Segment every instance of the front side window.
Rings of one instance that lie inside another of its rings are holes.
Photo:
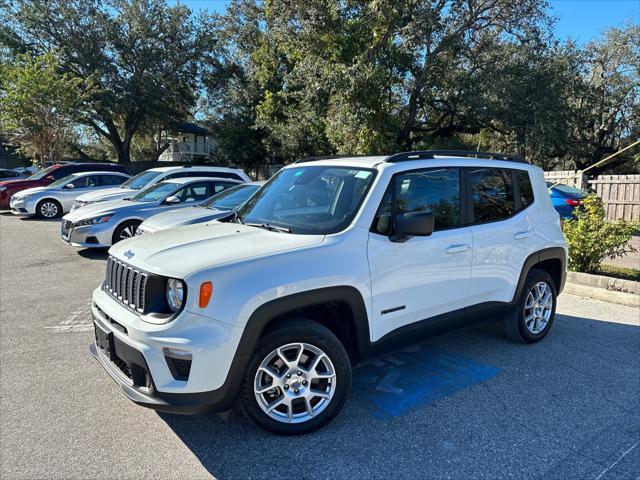
[[[126,177],[124,177],[116,175],[101,175],[101,185],[104,186],[117,186],[122,184],[126,179]]]
[[[511,171],[503,169],[487,168],[475,168],[469,170],[468,175],[469,175],[473,205],[474,223],[481,223],[500,220],[507,218],[515,213],[515,199]]]
[[[287,229],[293,233],[323,235],[341,231],[349,225],[355,216],[375,176],[375,172],[370,169],[350,167],[320,166],[303,166],[305,167],[283,169],[279,172],[243,206],[238,216],[239,221],[246,224],[266,224]]]
[[[213,186],[206,182],[198,182],[186,186],[174,193],[172,196],[175,196],[179,198],[181,202],[191,202],[202,201],[209,197],[209,188]]]
[[[75,175],[68,175],[66,176],[53,182],[49,185],[49,187],[54,188],[58,188],[63,187],[67,184],[72,182],[76,177]]]
[[[89,175],[87,176],[80,177],[70,182],[74,185],[75,189],[95,187],[99,186],[99,175]]]
[[[385,235],[392,235],[392,215],[414,212],[431,212],[434,217],[434,231],[443,230],[461,225],[461,206],[460,171],[456,168],[443,168],[439,169],[429,169],[398,174],[393,179],[382,201],[374,222],[373,231]],[[395,192],[395,209],[392,203]]]

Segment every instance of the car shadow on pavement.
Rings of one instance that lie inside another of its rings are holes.
[[[558,476],[578,472],[593,476],[591,457],[605,463],[631,440],[637,428],[626,417],[611,427],[602,417],[635,410],[633,397],[637,390],[637,373],[640,361],[636,356],[640,327],[563,315],[557,315],[554,328],[544,341],[529,346],[505,340],[495,324],[485,324],[449,334],[366,362],[354,370],[353,387],[345,410],[327,426],[312,434],[296,437],[280,437],[258,429],[236,409],[219,415],[185,416],[157,413],[215,478],[279,478],[286,475],[307,478],[400,478],[506,476],[538,476],[545,472]],[[584,443],[596,428],[606,428],[607,452],[603,452],[601,442]],[[530,365],[546,365],[544,370],[532,371]],[[536,450],[543,462],[526,452]],[[513,464],[518,466],[516,470],[502,470]],[[621,405],[621,412],[611,405]],[[492,446],[486,449],[488,438]]]
[[[39,223],[60,223],[61,221],[61,217],[51,218],[50,219],[44,218],[39,217],[34,215],[28,216],[20,216],[16,215],[21,221]]]
[[[104,261],[108,259],[108,248],[87,248],[78,250],[78,254],[82,257],[86,259],[93,260],[100,260]]]

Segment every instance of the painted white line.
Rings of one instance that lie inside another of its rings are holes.
[[[639,444],[640,444],[640,440],[634,444],[626,451],[612,464],[604,470],[598,476],[595,480],[599,480],[600,479],[609,471],[613,468],[629,453]]]

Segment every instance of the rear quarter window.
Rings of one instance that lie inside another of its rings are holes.
[[[533,203],[534,199],[533,189],[531,183],[529,175],[527,171],[517,170],[514,173],[518,190],[518,194],[520,201],[520,205],[521,209],[525,208]]]

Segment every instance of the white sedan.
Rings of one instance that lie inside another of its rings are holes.
[[[95,171],[75,173],[62,178],[46,186],[26,189],[18,192],[11,197],[10,204],[13,213],[17,215],[36,215],[43,218],[55,218],[70,210],[76,198],[82,194],[89,192],[112,188],[125,182],[130,176],[122,173],[114,172]]]

